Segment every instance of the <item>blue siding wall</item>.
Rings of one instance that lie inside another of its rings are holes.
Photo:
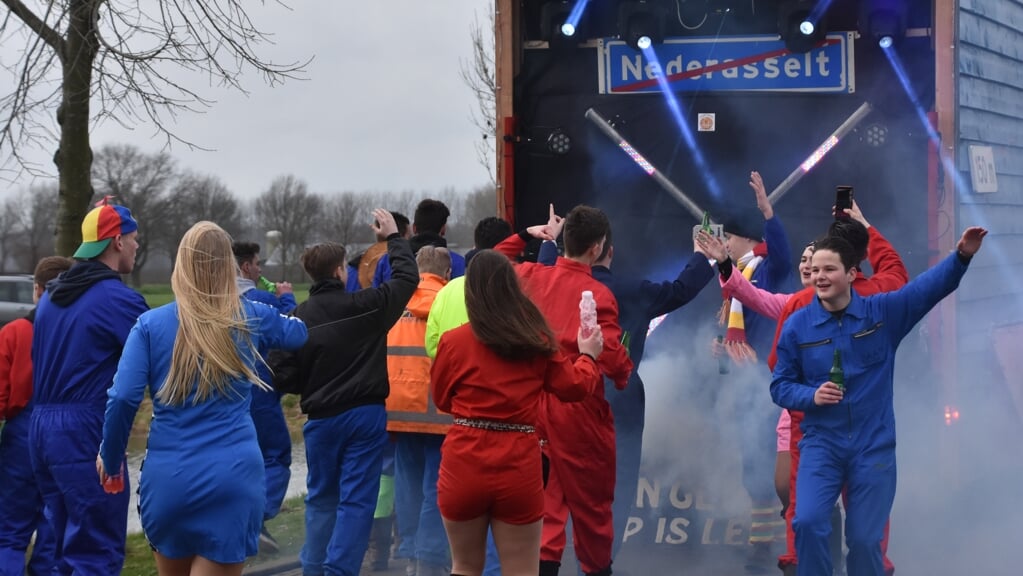
[[[948,232],[957,235],[967,225],[984,225],[992,231],[976,259],[958,294],[959,347],[964,365],[982,365],[991,358],[992,327],[1023,322],[1023,0],[960,0],[958,35],[958,124],[959,136],[957,164],[962,170],[964,186],[960,188],[958,223]],[[973,191],[969,171],[969,148],[970,144],[991,146],[994,152],[999,192],[981,195]]]

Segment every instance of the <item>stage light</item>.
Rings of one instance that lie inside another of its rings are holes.
[[[618,22],[619,37],[635,50],[642,50],[656,44],[663,44],[665,32],[665,14],[662,6],[653,0],[624,1],[619,5]]]
[[[780,5],[778,15],[778,31],[788,50],[794,53],[807,53],[823,41],[827,32],[825,18],[826,4],[818,4],[809,0],[788,0]]]
[[[567,1],[554,1],[545,3],[541,8],[541,37],[552,45],[564,41],[576,33],[576,25],[571,23],[569,19],[573,6]]]
[[[865,130],[863,141],[871,147],[882,147],[887,141],[888,130],[886,126],[876,123],[871,123]]]
[[[873,38],[883,50],[891,48],[906,34],[908,6],[905,0],[863,0],[860,5],[859,22],[859,29],[862,35]]]
[[[563,132],[561,128],[557,128],[548,135],[547,144],[548,150],[554,154],[561,155],[567,154],[571,148],[571,140],[569,136]]]

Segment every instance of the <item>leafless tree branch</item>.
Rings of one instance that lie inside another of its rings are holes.
[[[460,75],[463,81],[473,94],[476,100],[477,106],[471,113],[471,120],[481,133],[481,139],[476,142],[477,161],[488,171],[492,183],[496,184],[496,174],[494,166],[496,150],[496,86],[495,63],[495,38],[494,34],[495,16],[491,6],[486,25],[481,24],[478,13],[470,30],[473,52],[470,60],[461,62]]]

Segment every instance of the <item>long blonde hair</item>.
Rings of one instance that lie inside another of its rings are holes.
[[[236,281],[236,265],[230,236],[214,222],[202,221],[192,226],[184,235],[179,246],[171,282],[178,309],[178,327],[167,379],[157,394],[158,399],[168,405],[182,405],[195,390],[194,404],[201,403],[216,394],[226,396],[231,392],[229,381],[233,378],[244,378],[264,389],[269,388],[240,355],[235,335],[241,336],[243,341],[250,338]],[[250,347],[258,362],[262,360],[255,348]]]

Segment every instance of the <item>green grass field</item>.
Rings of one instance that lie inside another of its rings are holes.
[[[259,555],[248,559],[245,566],[251,566],[279,558],[297,555],[304,541],[304,504],[302,496],[285,500],[279,515],[267,523],[267,528],[280,544],[280,552],[275,555]],[[151,549],[143,534],[130,534],[127,540],[125,563],[121,573],[122,576],[158,576]]]
[[[174,297],[170,284],[148,284],[141,287],[139,291],[144,297],[150,308],[155,308],[173,301]],[[294,284],[293,288],[296,299],[300,303],[306,300],[308,297],[309,284]]]

